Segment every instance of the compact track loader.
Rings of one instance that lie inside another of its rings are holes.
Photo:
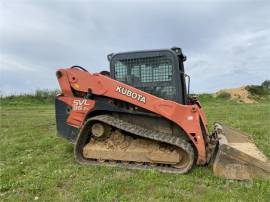
[[[183,64],[186,59],[179,47],[170,49],[128,52],[107,55],[110,63],[110,71],[103,71],[99,73],[90,73],[85,69],[79,66],[68,68],[59,69],[56,73],[62,93],[56,97],[55,104],[57,129],[60,136],[64,137],[74,144],[75,159],[81,164],[115,166],[134,169],[154,169],[164,172],[184,174],[192,169],[193,165],[213,165],[214,174],[228,179],[234,179],[269,178],[270,172],[270,161],[257,148],[253,142],[246,135],[241,132],[216,122],[214,131],[209,134],[207,120],[201,105],[196,97],[189,97],[189,78],[185,73]]]

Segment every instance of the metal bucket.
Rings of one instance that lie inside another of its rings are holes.
[[[256,146],[253,142],[247,135],[240,131],[218,123],[215,123],[215,132],[217,135],[219,140],[219,144],[217,152],[213,164],[213,171],[215,176],[219,176],[228,179],[246,180],[256,178],[270,179],[270,162],[267,158]]]

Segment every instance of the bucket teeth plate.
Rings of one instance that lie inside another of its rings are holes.
[[[248,180],[248,179],[257,178],[270,179],[270,162],[268,158],[260,151],[249,137],[241,131],[234,129],[222,124],[216,123],[215,126],[215,132],[219,140],[219,145],[213,165],[214,176],[218,176],[223,177],[227,179]]]

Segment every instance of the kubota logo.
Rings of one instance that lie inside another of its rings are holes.
[[[135,92],[133,92],[130,90],[120,86],[117,86],[116,88],[116,92],[118,92],[122,94],[132,98],[133,99],[137,100],[141,102],[146,103],[146,97],[142,95]]]

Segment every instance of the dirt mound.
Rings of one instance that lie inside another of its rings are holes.
[[[243,87],[236,88],[224,89],[217,92],[214,96],[217,97],[227,97],[232,100],[234,100],[238,102],[245,103],[257,103],[252,97],[249,91],[247,89],[246,91],[246,86],[241,86]]]

